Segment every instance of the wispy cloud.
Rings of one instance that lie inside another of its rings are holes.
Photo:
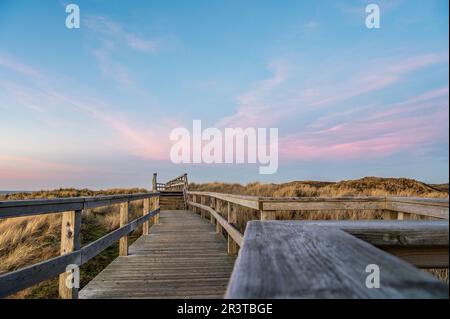
[[[146,122],[142,123],[127,121],[125,114],[117,114],[112,109],[123,109],[104,101],[102,98],[90,96],[86,94],[72,94],[73,89],[64,89],[60,79],[45,77],[43,72],[42,77],[46,80],[41,83],[36,82],[32,85],[23,81],[17,83],[3,78],[0,82],[0,89],[5,100],[9,100],[22,105],[28,109],[38,113],[40,118],[46,122],[45,117],[50,116],[53,121],[55,115],[45,111],[49,107],[65,108],[65,115],[72,113],[78,115],[82,114],[87,118],[99,124],[99,130],[106,128],[110,130],[110,138],[114,143],[98,146],[103,148],[110,147],[121,153],[130,154],[145,160],[162,160],[168,157],[168,128],[164,129],[165,123],[161,123],[162,128],[157,125],[149,129]],[[20,68],[10,68],[20,76],[27,76],[29,72],[23,72],[23,70],[32,70],[32,68],[20,62]],[[66,122],[68,118],[60,118],[61,121]]]
[[[380,158],[404,151],[408,151],[418,156],[422,149],[426,149],[444,142],[448,142],[448,123],[449,109],[448,98],[449,94],[448,87],[428,92],[404,101],[383,107],[376,105],[342,119],[335,115],[327,115],[327,120],[319,119],[320,125],[312,125],[311,129],[283,137],[280,142],[281,148],[280,154],[284,158],[290,160],[326,160]],[[321,127],[316,130],[312,127]]]
[[[28,76],[36,79],[43,78],[43,76],[40,71],[36,69],[22,63],[18,61],[14,58],[4,53],[0,52],[0,67],[2,67],[9,70],[20,74],[24,76]]]
[[[386,61],[376,62],[362,72],[354,74],[346,74],[344,69],[339,78],[333,78],[322,76],[322,81],[315,87],[310,87],[307,80],[303,79],[299,82],[289,80],[289,63],[275,64],[270,67],[273,73],[272,77],[262,81],[253,89],[243,94],[237,98],[237,108],[235,114],[226,117],[218,122],[222,126],[231,126],[244,127],[276,125],[281,120],[294,117],[309,111],[315,111],[319,108],[328,108],[345,101],[392,86],[398,83],[408,75],[413,72],[426,67],[444,63],[448,63],[448,56],[443,54],[429,54],[398,61]]]
[[[425,54],[395,61],[376,61],[362,72],[352,73],[340,73],[343,78],[334,78],[323,75],[317,86],[312,87],[307,79],[298,80],[292,77],[287,63],[272,65],[271,69],[273,73],[271,77],[258,83],[255,87],[237,98],[237,108],[234,114],[219,121],[219,126],[236,127],[281,127],[280,155],[288,159],[358,158],[387,156],[394,152],[426,145],[434,145],[437,140],[442,141],[446,136],[439,127],[448,127],[448,116],[448,88],[433,90],[405,101],[383,106],[364,97],[372,93],[378,92],[398,86],[414,72],[431,66],[448,63],[448,56],[444,54]],[[344,104],[357,99],[358,103],[365,100],[370,104],[352,108]],[[296,120],[302,123],[293,129],[295,133],[285,133],[286,126]],[[413,135],[408,130],[414,130]],[[318,118],[317,111],[321,114]]]
[[[88,16],[85,21],[85,25],[91,30],[98,34],[101,34],[105,36],[116,45],[120,47],[124,45],[132,49],[140,52],[149,53],[153,53],[157,52],[160,46],[160,41],[154,40],[146,39],[132,32],[126,31],[124,27],[120,24],[104,16]]]

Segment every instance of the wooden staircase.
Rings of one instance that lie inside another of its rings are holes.
[[[182,210],[186,209],[185,201],[184,196],[184,192],[182,191],[169,191],[165,190],[160,192],[160,197],[159,202],[161,210]]]

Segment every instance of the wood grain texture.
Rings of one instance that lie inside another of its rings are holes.
[[[60,254],[65,255],[71,253],[80,249],[81,213],[83,212],[80,210],[78,211],[66,212],[62,214],[61,231]],[[70,275],[72,277],[73,272],[65,272],[59,275],[59,296],[63,299],[78,299],[78,289],[74,287],[68,288],[66,281],[68,280]]]
[[[233,267],[235,258],[228,256],[226,250],[226,242],[224,238],[215,234],[214,226],[196,214],[189,211],[162,211],[160,220],[160,224],[152,226],[149,236],[140,237],[129,249],[129,255],[125,257],[119,257],[108,266],[86,286],[79,293],[80,298],[223,298]]]
[[[0,219],[15,217],[19,217],[62,212],[81,210],[113,205],[131,201],[141,200],[147,198],[157,197],[160,195],[157,191],[153,193],[144,193],[121,195],[86,197],[47,199],[19,200],[9,201],[0,201]]]
[[[126,202],[120,204],[120,215],[119,219],[120,223],[120,227],[124,227],[128,223],[129,213],[129,204],[130,203]],[[128,238],[127,234],[120,238],[119,243],[119,256],[127,256],[128,254]]]
[[[145,221],[147,221],[156,214],[160,214],[158,209],[146,215],[139,218],[131,222],[125,226],[116,230],[89,244],[77,251],[60,256],[29,266],[17,270],[12,272],[0,275],[0,298],[2,298],[44,281],[55,277],[64,272],[68,264],[82,265],[119,240],[123,236],[131,232],[141,225]]]
[[[235,266],[227,293],[226,298],[448,298],[448,286],[428,274],[393,256],[337,228],[302,224],[252,221],[248,223],[244,243]],[[380,288],[368,289],[365,284],[368,274],[365,270],[369,264],[377,264],[380,269]]]
[[[235,226],[237,222],[237,215],[232,203],[228,202],[227,205],[227,219],[228,223],[234,227],[236,227]],[[228,252],[228,254],[233,256],[237,255],[239,250],[239,246],[237,244],[229,234],[227,234]]]
[[[449,262],[448,250],[449,246],[449,222],[444,220],[430,221],[411,220],[407,221],[387,221],[383,220],[361,221],[344,221],[302,221],[301,223],[309,225],[316,225],[339,228],[358,238],[363,240],[410,263],[419,268],[448,268]],[[276,221],[285,224],[291,224],[296,225],[300,221]]]
[[[149,214],[150,210],[150,200],[148,199],[144,199],[143,202],[143,216]],[[149,234],[149,222],[147,221],[143,223],[143,232],[142,232],[144,236]]]
[[[188,202],[189,205],[199,208],[208,212],[212,215],[223,228],[232,238],[239,246],[241,246],[243,242],[243,235],[234,226],[229,224],[227,220],[210,207],[196,203],[192,202]]]

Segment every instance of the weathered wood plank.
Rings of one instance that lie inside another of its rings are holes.
[[[120,223],[120,227],[124,227],[128,223],[129,213],[129,204],[130,203],[126,202],[120,204],[120,215],[119,219]],[[128,254],[128,238],[126,233],[124,236],[120,238],[119,243],[119,256],[127,256]]]
[[[234,258],[226,254],[227,245],[224,238],[216,235],[214,226],[196,214],[188,211],[162,211],[160,225],[153,225],[149,235],[140,237],[129,249],[129,255],[125,257],[120,257],[115,260],[85,287],[80,292],[80,298],[223,298],[234,263]]]
[[[140,200],[147,198],[158,197],[160,193],[156,192],[154,193],[144,193],[121,195],[86,197],[47,199],[20,200],[8,201],[0,201],[0,219],[15,217],[20,217],[45,214],[58,213],[70,211],[75,211],[113,205],[124,202]]]
[[[60,251],[61,255],[64,255],[80,249],[81,244],[80,240],[81,222],[81,215],[82,211],[63,212],[61,227],[61,236]],[[78,299],[78,282],[75,282],[74,270],[68,271],[67,270],[59,276],[59,296],[63,299]]]
[[[318,225],[322,226],[335,227],[345,231],[354,236],[365,241],[410,263],[419,268],[448,268],[449,260],[448,256],[449,238],[449,225],[448,221],[395,221],[373,220],[371,221],[302,221],[302,223],[309,225]],[[281,223],[288,224],[293,223],[294,225],[299,223],[299,221],[278,221]]]
[[[390,197],[387,201],[386,209],[398,212],[438,218],[449,220],[449,207],[448,200],[440,199],[416,198],[408,198]]]
[[[2,298],[39,283],[46,280],[53,278],[64,272],[68,264],[82,265],[119,240],[124,235],[129,233],[141,225],[145,221],[147,221],[156,214],[159,214],[159,208],[149,214],[141,217],[93,242],[80,249],[80,250],[47,260],[41,262],[33,265],[22,268],[12,272],[0,275],[0,298]]]
[[[259,222],[253,221],[248,223],[244,243],[235,266],[227,293],[227,298],[448,298],[448,286],[426,273],[397,258],[382,251],[371,245],[336,228],[301,224],[285,224],[278,222]],[[366,286],[367,266],[375,264],[380,268],[380,287],[370,289]]]
[[[233,204],[229,202],[227,204],[227,219],[228,223],[234,227],[236,227],[235,226],[237,222],[237,216],[236,211],[237,210],[233,209]],[[229,234],[227,234],[228,254],[234,256],[238,254],[239,248],[237,244]]]
[[[259,209],[259,197],[253,196],[238,195],[208,192],[204,192],[188,191],[187,193],[190,195],[207,196],[211,198],[219,199],[236,204],[241,206],[250,208],[255,209]]]
[[[207,206],[192,202],[189,202],[190,205],[204,210],[209,212],[225,230],[239,246],[241,246],[243,242],[243,237],[241,233],[233,226],[228,223],[228,221],[211,208]]]
[[[81,254],[79,250],[75,252],[53,258],[12,272],[0,275],[0,298],[2,298],[44,281],[55,277],[64,272],[65,272],[67,265],[72,264],[81,265]]]
[[[150,199],[144,199],[143,202],[143,216],[149,214],[150,210]],[[142,232],[144,236],[149,234],[149,222],[147,221],[143,223],[143,230]],[[153,206],[152,209],[153,211]]]

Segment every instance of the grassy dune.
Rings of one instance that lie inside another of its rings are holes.
[[[406,179],[380,178],[369,177],[358,180],[344,181],[338,183],[307,181],[299,181],[281,184],[270,184],[252,183],[245,185],[220,183],[192,184],[188,187],[192,190],[279,197],[306,196],[322,197],[327,196],[365,195],[372,196],[413,196],[443,198],[448,197],[448,184],[442,185],[428,185],[414,180]],[[60,228],[61,218],[60,214],[38,216],[0,220],[0,272],[8,272],[59,255]],[[95,240],[119,227],[119,213],[118,206],[90,210],[82,214],[82,246]],[[31,193],[19,193],[7,195],[0,195],[0,200],[8,200],[109,195],[141,192],[146,190],[140,189],[116,189],[101,191],[66,189],[60,189],[51,191],[42,191]],[[380,219],[382,215],[378,212],[369,212],[325,211],[319,212],[299,211],[295,212],[279,212],[276,219]],[[116,257],[118,253],[117,243],[81,267],[81,285],[83,286],[88,282]],[[51,280],[25,290],[13,296],[13,298],[57,298],[57,278]],[[259,219],[257,212],[243,208],[238,208],[238,227],[243,233],[248,220]],[[142,215],[142,200],[130,204],[130,219]],[[448,281],[448,271],[434,271],[442,279]],[[131,236],[132,241],[140,235],[140,231],[136,231]]]

